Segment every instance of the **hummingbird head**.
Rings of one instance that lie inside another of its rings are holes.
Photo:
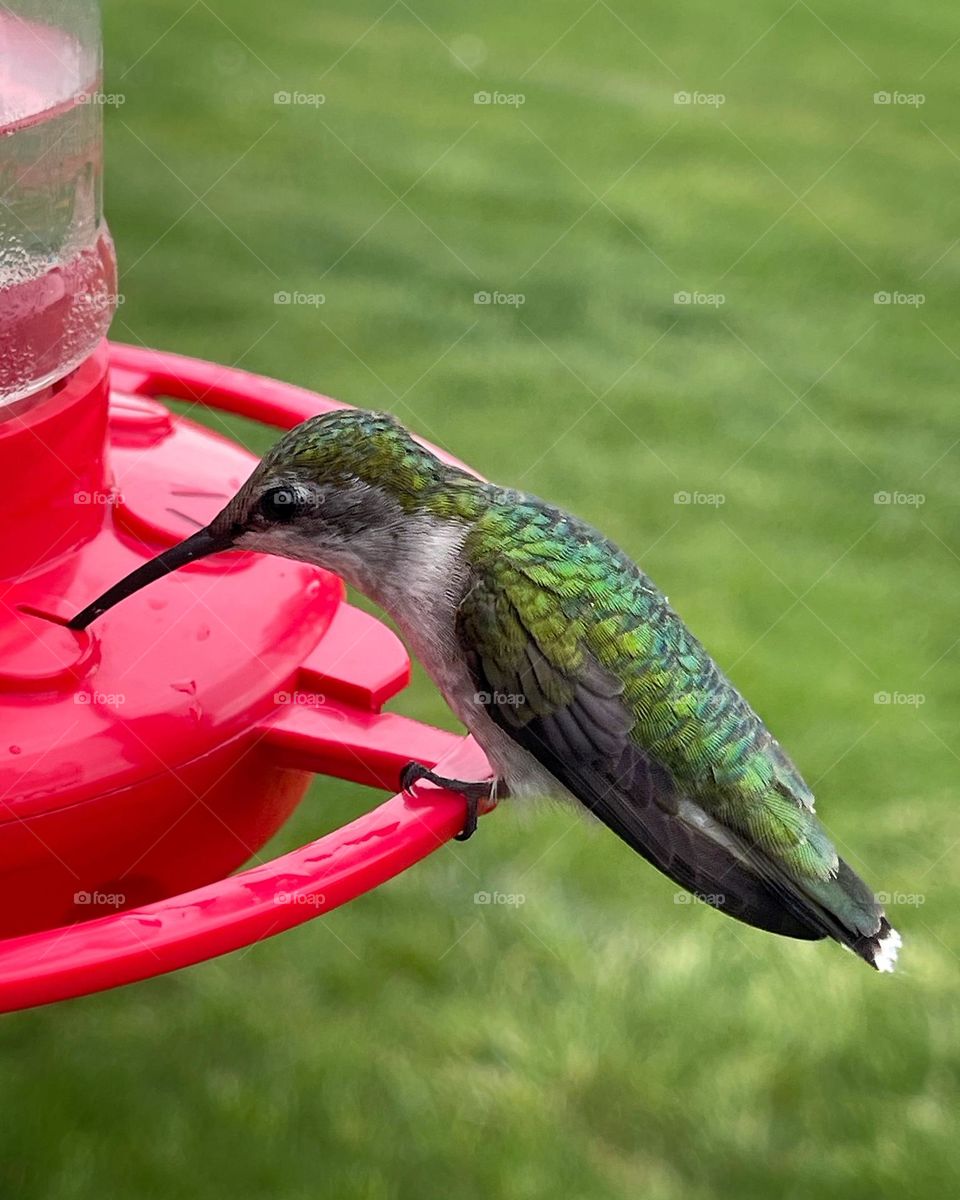
[[[391,414],[347,408],[309,419],[291,430],[274,445],[235,496],[207,526],[135,570],[75,616],[68,625],[80,630],[121,600],[182,565],[227,549],[249,549],[313,563],[333,571],[377,600],[389,593],[389,580],[402,578],[420,548],[441,530],[463,530],[480,514],[484,484],[465,471],[444,462],[414,439]]]

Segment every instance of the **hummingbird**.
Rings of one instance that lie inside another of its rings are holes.
[[[73,618],[71,628],[81,629],[129,594],[184,564],[231,548],[267,552],[326,568],[369,597],[392,618],[454,712],[487,755],[493,780],[453,780],[412,761],[400,775],[404,791],[427,779],[467,800],[463,840],[474,833],[480,808],[487,796],[558,797],[585,809],[676,884],[725,914],[765,931],[800,940],[834,939],[881,972],[893,971],[901,940],[872,891],[841,857],[814,812],[814,796],[783,748],[639,566],[588,523],[523,491],[497,486],[439,458],[388,413],[346,408],[308,419],[282,436],[210,525],[136,569]]]

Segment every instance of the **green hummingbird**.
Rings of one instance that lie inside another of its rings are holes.
[[[476,829],[478,807],[492,788],[512,797],[561,797],[580,804],[674,882],[735,919],[784,936],[809,940],[831,937],[881,971],[893,970],[900,938],[869,888],[840,857],[814,812],[814,797],[788,756],[647,575],[621,550],[587,523],[523,491],[496,486],[438,458],[389,414],[346,408],[307,420],[278,440],[236,495],[208,526],[134,571],[75,617],[70,626],[80,629],[132,592],[183,564],[232,547],[271,553],[329,568],[389,613],[453,710],[484,750],[494,773],[494,782],[447,780],[417,762],[409,764],[400,780],[407,790],[422,778],[463,794],[468,803],[463,839]]]

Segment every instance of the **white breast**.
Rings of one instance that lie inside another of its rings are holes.
[[[482,747],[499,779],[503,781],[511,796],[565,795],[565,789],[525,750],[491,720],[479,698],[455,635],[456,609],[464,593],[465,576],[461,552],[466,531],[453,525],[430,523],[405,545],[406,555],[402,579],[378,580],[363,589],[394,618],[410,650],[419,659],[454,713]]]

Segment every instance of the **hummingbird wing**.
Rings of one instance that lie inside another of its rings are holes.
[[[471,574],[457,613],[456,630],[481,701],[490,717],[608,827],[674,881],[736,918],[769,931],[802,938],[833,936],[872,962],[887,927],[869,889],[840,859],[813,813],[812,797],[790,760],[652,583],[629,558],[585,523],[515,492],[476,522],[465,546]]]

